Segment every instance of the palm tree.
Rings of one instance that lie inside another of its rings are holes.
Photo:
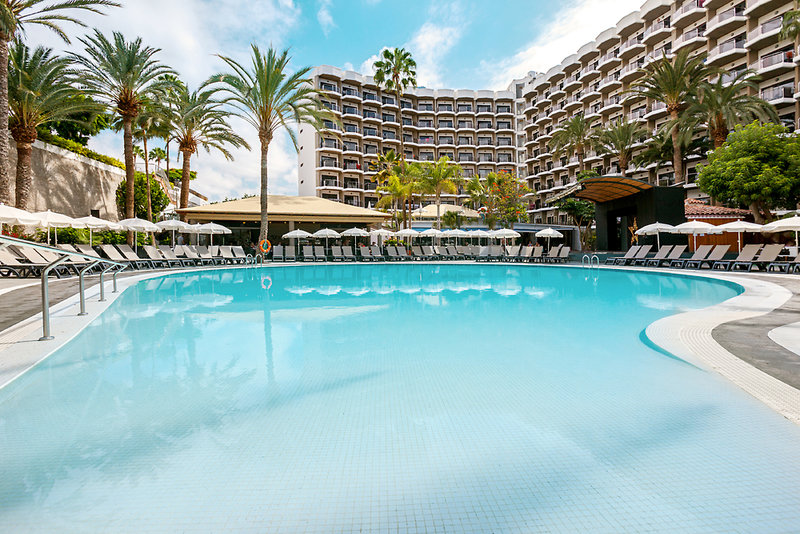
[[[493,212],[492,191],[497,183],[498,175],[495,173],[489,173],[486,178],[482,180],[478,176],[474,176],[471,180],[466,183],[466,191],[470,198],[466,202],[472,209],[479,210],[483,207],[487,208],[484,217],[485,221],[489,228],[493,228],[496,221],[495,215]]]
[[[17,208],[26,209],[31,185],[31,161],[32,145],[38,137],[37,127],[57,121],[68,121],[77,113],[98,111],[98,106],[89,100],[77,98],[78,92],[74,86],[75,78],[69,58],[54,56],[51,48],[38,47],[32,51],[23,43],[17,41],[11,46],[8,70],[9,108],[9,130],[16,143],[17,161],[15,195]]]
[[[0,0],[0,64],[4,67],[0,68],[0,124],[5,125],[9,123],[9,89],[8,84],[9,44],[13,41],[31,25],[45,26],[53,31],[65,41],[69,42],[68,36],[61,26],[64,21],[84,26],[82,22],[70,14],[70,10],[81,10],[101,14],[104,7],[119,6],[118,2],[111,0]],[[3,126],[0,130],[0,203],[11,204],[11,182],[8,166],[9,152],[8,131]]]
[[[250,69],[225,56],[218,56],[232,69],[233,73],[215,75],[206,83],[218,83],[223,93],[228,95],[226,101],[232,104],[246,121],[256,129],[260,143],[261,155],[261,224],[259,241],[267,239],[268,223],[268,149],[275,135],[282,129],[286,130],[296,150],[298,146],[296,133],[289,127],[290,123],[310,125],[318,131],[325,128],[324,120],[339,122],[330,111],[321,104],[319,91],[313,88],[313,81],[308,76],[311,68],[305,67],[292,74],[287,73],[289,60],[288,49],[280,53],[270,47],[264,55],[257,46],[253,43]]]
[[[796,41],[799,36],[800,38],[800,1],[795,1],[795,9],[787,11],[783,16],[782,25],[782,29],[779,38],[784,39],[790,38]]]
[[[748,94],[748,90],[758,91],[758,78],[753,71],[747,70],[730,74],[732,78],[725,81],[720,75],[715,82],[702,82],[695,97],[690,104],[687,113],[707,125],[709,136],[713,141],[715,149],[721,147],[727,139],[730,130],[734,125],[748,123],[757,119],[763,121],[779,121],[777,113],[773,106],[757,96]]]
[[[682,181],[684,177],[684,161],[679,140],[680,121],[693,98],[697,93],[702,83],[719,71],[705,64],[705,53],[690,57],[688,49],[682,49],[671,59],[664,57],[647,65],[643,68],[645,76],[633,84],[628,92],[665,104],[670,119],[664,127],[670,132],[674,152],[672,157],[676,181]]]
[[[585,171],[585,161],[586,152],[592,144],[594,132],[591,120],[587,120],[582,113],[574,116],[565,122],[564,128],[555,133],[550,142],[551,150],[556,157],[560,157],[561,154],[566,154],[567,157],[577,156],[579,163],[579,172]]]
[[[665,129],[660,129],[646,141],[644,150],[634,158],[634,163],[640,167],[645,167],[655,163],[655,172],[659,171],[663,166],[672,164],[674,153],[671,132]],[[678,133],[678,138],[684,166],[689,157],[694,156],[704,157],[709,149],[708,137],[700,136],[702,132],[696,120],[690,117],[679,124]]]
[[[648,135],[648,130],[637,122],[630,122],[626,119],[619,119],[611,124],[608,128],[603,129],[597,132],[595,140],[595,148],[600,155],[611,155],[618,158],[618,162],[622,177],[626,176],[627,167],[631,163],[634,149],[634,145],[643,141]]]
[[[377,209],[387,209],[393,206],[393,220],[396,224],[395,228],[399,228],[399,220],[397,216],[397,211],[396,207],[399,202],[404,202],[407,196],[408,186],[401,181],[399,176],[394,174],[389,176],[384,183],[377,190],[383,194],[376,205]]]
[[[159,79],[164,85],[161,96],[164,104],[162,109],[168,124],[173,117],[176,97],[179,89],[186,88],[185,84],[176,75],[170,74],[166,74],[159,77]],[[165,173],[169,182],[170,178],[170,135],[169,128],[166,128],[162,136],[165,143],[165,157],[163,158],[166,164],[165,169]]]
[[[172,138],[176,141],[183,160],[180,200],[179,207],[184,208],[188,207],[191,171],[191,156],[197,153],[199,146],[209,152],[213,149],[219,151],[227,160],[232,160],[233,156],[226,146],[250,148],[244,139],[233,131],[226,121],[232,114],[222,108],[222,103],[213,99],[214,91],[208,90],[190,92],[182,87],[177,93],[175,115],[172,124]]]
[[[150,153],[147,146],[148,140],[156,136],[162,137],[169,134],[169,127],[164,108],[151,100],[147,100],[144,105],[134,124],[133,134],[135,139],[142,141],[143,147],[142,157],[145,165],[145,172],[147,187],[147,216],[149,221],[153,221],[152,205],[151,184],[149,168]]]
[[[437,228],[441,230],[441,217],[440,210],[442,193],[448,193],[455,194],[461,181],[460,175],[461,171],[459,166],[450,162],[449,158],[445,156],[441,158],[435,163],[425,163],[422,168],[421,189],[425,194],[434,195],[437,209]]]
[[[142,45],[142,38],[127,42],[121,33],[115,31],[111,41],[97,29],[93,35],[80,39],[85,48],[85,55],[70,54],[82,67],[81,80],[87,92],[108,106],[122,120],[122,126],[125,155],[125,217],[134,217],[133,205],[135,173],[133,158],[133,125],[146,102],[161,91],[166,84],[158,79],[160,75],[173,73],[172,69],[158,62],[155,58],[160,49]],[[128,241],[133,242],[133,233],[128,231]]]
[[[396,101],[399,110],[400,138],[401,149],[400,156],[404,166],[405,160],[405,150],[403,131],[401,95],[409,87],[416,87],[416,63],[409,52],[402,48],[393,49],[384,49],[381,53],[381,59],[374,63],[374,81],[385,90],[395,93]]]
[[[154,147],[156,148],[151,149],[149,153],[149,158],[156,162],[156,169],[160,171],[160,166],[161,162],[166,160],[167,156],[165,150],[159,147]]]

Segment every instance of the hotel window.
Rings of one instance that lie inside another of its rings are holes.
[[[453,105],[449,103],[438,104],[438,111],[441,112],[452,112],[453,110]]]
[[[394,114],[390,114],[384,113],[382,116],[383,123],[384,122],[395,122],[395,118],[396,119]]]
[[[423,111],[433,111],[434,107],[432,102],[420,102],[418,105],[418,110]]]

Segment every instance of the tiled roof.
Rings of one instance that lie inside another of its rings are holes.
[[[749,210],[719,206],[712,206],[705,203],[704,201],[696,199],[687,199],[685,202],[685,215],[687,218],[698,217],[716,217],[739,218],[744,218],[751,214]]]

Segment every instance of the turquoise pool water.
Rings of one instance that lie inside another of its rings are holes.
[[[100,318],[50,358],[0,392],[0,530],[7,532],[150,532],[203,531],[288,532],[650,532],[800,532],[800,429],[718,376],[647,347],[639,336],[649,323],[668,314],[718,303],[737,294],[737,287],[708,280],[625,271],[603,271],[593,277],[581,269],[494,265],[322,265],[183,273],[145,281],[127,290]]]

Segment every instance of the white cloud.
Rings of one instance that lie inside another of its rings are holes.
[[[410,50],[417,63],[417,81],[420,86],[437,87],[442,87],[442,68],[445,63],[444,58],[462,36],[462,27],[442,25],[426,21],[419,29],[408,44]]]
[[[575,52],[586,43],[591,41],[601,32],[616,25],[622,17],[639,8],[642,0],[616,0],[612,2],[605,0],[580,0],[573,6],[565,9],[530,42],[510,57],[496,61],[481,61],[482,76],[489,81],[492,89],[506,89],[511,80],[522,77],[532,70],[542,72],[550,69],[567,56]]]
[[[330,10],[332,4],[332,0],[319,0],[319,8],[317,12],[317,19],[324,34],[327,37],[331,31],[336,25]]]
[[[108,35],[112,31],[121,31],[129,39],[140,36],[146,45],[161,48],[159,59],[174,68],[191,87],[196,87],[211,75],[223,68],[223,63],[213,54],[222,53],[240,61],[249,58],[249,46],[252,41],[263,48],[270,46],[285,46],[289,33],[299,25],[301,10],[292,0],[224,0],[136,0],[124,3],[124,7],[108,10],[108,16],[83,16],[89,28],[96,27]],[[236,131],[244,135],[253,150],[233,150],[235,161],[229,162],[221,154],[200,152],[192,157],[192,169],[199,173],[193,187],[213,200],[259,192],[260,161],[257,137],[249,126],[240,121],[232,121]],[[278,135],[269,148],[270,193],[297,194],[297,157],[287,135]],[[90,146],[100,152],[122,159],[122,134],[105,132],[90,141]],[[66,47],[54,33],[31,26],[26,37],[28,43],[46,45],[60,50]],[[65,25],[73,43],[69,49],[79,52],[82,48],[77,38],[87,33],[88,29]],[[171,152],[173,168],[177,165],[176,149],[173,145]]]
[[[350,71],[354,71],[354,65],[350,62],[345,62],[343,65],[343,69],[346,70]]]
[[[388,49],[388,47],[384,47],[376,54],[372,55],[362,62],[358,70],[361,74],[370,76],[374,74],[374,64],[380,59],[380,55],[384,52],[383,51]]]

